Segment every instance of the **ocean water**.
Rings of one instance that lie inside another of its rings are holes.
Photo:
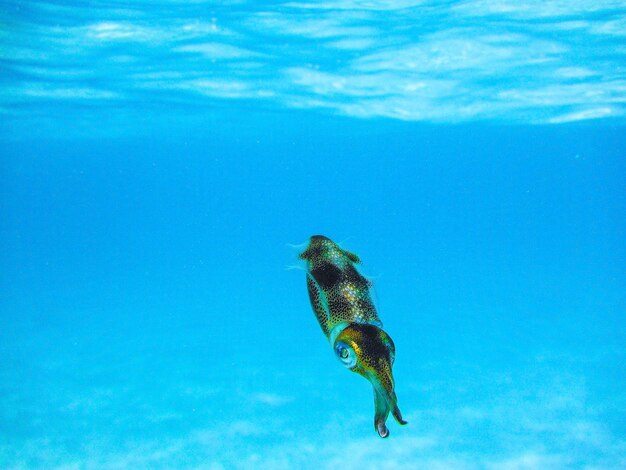
[[[327,469],[626,469],[626,60],[626,9],[622,1],[394,1],[329,0],[324,2],[98,1],[2,1],[0,14],[0,469]],[[391,436],[381,440],[373,427],[374,404],[370,384],[337,362],[311,311],[297,249],[314,234],[325,234],[362,258],[361,271],[371,280],[379,314],[396,347],[396,392],[407,426],[388,420]]]

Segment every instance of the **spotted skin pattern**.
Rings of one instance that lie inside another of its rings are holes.
[[[406,424],[397,405],[392,368],[395,357],[395,346],[388,334],[384,331],[369,292],[370,282],[359,273],[355,266],[361,260],[354,254],[345,250],[325,236],[316,235],[311,237],[309,244],[300,256],[307,264],[307,287],[312,308],[324,333],[329,340],[339,360],[352,371],[360,374],[371,382],[374,390],[375,413],[374,420],[375,429],[381,437],[386,437],[390,434],[385,422],[391,412],[399,424]]]

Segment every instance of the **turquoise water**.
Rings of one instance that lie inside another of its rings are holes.
[[[626,158],[626,85],[624,37],[626,10],[621,2],[337,1],[322,3],[274,2],[3,2],[0,15],[0,468],[419,469],[618,469],[626,468],[626,349]],[[303,270],[295,269],[299,248],[313,234],[327,235],[362,258],[362,272],[372,280],[379,315],[396,345],[395,386],[406,427],[389,420],[390,438],[380,440],[374,429],[371,384],[342,368],[310,310]]]

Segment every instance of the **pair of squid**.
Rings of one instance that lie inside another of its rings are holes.
[[[390,434],[385,422],[391,413],[400,425],[406,424],[397,405],[392,368],[395,357],[395,346],[389,335],[384,331],[369,292],[370,282],[360,274],[355,267],[360,261],[358,256],[343,249],[337,244],[325,236],[317,235],[311,237],[307,248],[299,255],[306,263],[306,276],[309,298],[314,312],[324,333],[332,346],[335,354],[346,368],[361,375],[371,382],[373,387],[375,408],[374,425],[380,437],[385,438]]]

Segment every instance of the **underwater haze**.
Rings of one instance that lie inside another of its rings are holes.
[[[626,7],[623,1],[571,0],[488,1],[372,0],[233,2],[161,0],[27,1],[5,0],[0,4],[0,469],[437,469],[464,470],[625,469],[626,457]],[[395,389],[406,426],[387,420],[390,436],[382,440],[375,431],[372,385],[340,365],[308,303],[305,267],[298,258],[312,235],[325,235],[360,257],[359,269],[373,283],[373,296],[384,328],[396,344]]]

